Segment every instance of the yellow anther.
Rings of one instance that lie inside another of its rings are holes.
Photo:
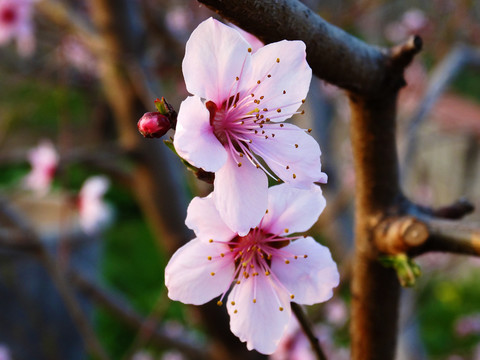
[[[281,109],[279,109],[275,110],[279,113],[281,112]]]
[[[284,125],[285,124],[280,124],[280,128],[281,126],[283,129]]]
[[[285,264],[289,264],[291,262],[289,260],[285,260]]]
[[[277,57],[276,62],[279,63],[280,61],[279,57],[278,59]]]
[[[299,145],[297,144],[295,144],[295,148],[298,148]]]
[[[252,264],[250,264],[250,268],[252,268],[253,270],[254,266],[253,264]]]
[[[309,255],[304,255],[304,258],[307,258],[308,256]]]
[[[215,272],[211,272],[211,276],[214,276],[215,274]]]
[[[260,96],[261,101],[263,98],[264,100],[264,96]]]
[[[279,310],[282,311],[285,309],[283,307],[279,307]]]
[[[294,174],[292,175],[293,179],[296,179],[296,174]]]
[[[239,157],[243,157],[244,156],[242,152],[241,154],[240,152]]]
[[[241,167],[242,165],[243,164],[239,162],[237,165],[239,166],[237,167]]]
[[[283,94],[286,94],[286,90],[283,90]]]
[[[213,239],[209,239],[209,242],[212,243],[213,241]]]
[[[293,294],[289,296],[291,297],[289,298],[294,299],[295,296]]]
[[[217,301],[217,305],[220,306],[224,305],[223,304],[222,301],[218,300],[220,301]]]
[[[238,312],[235,308],[234,313],[235,314]]]
[[[261,167],[260,166],[259,164],[256,164],[256,167],[257,169]]]
[[[298,259],[298,255],[297,257],[295,254],[294,259]]]
[[[267,214],[269,212],[268,208],[265,213]]]
[[[236,284],[239,285],[241,283],[240,280],[237,280]]]
[[[222,258],[223,257],[226,255],[223,253],[220,254]]]
[[[212,257],[210,256],[207,257],[208,260],[212,260]]]
[[[286,227],[284,230],[285,233],[288,233],[289,231],[288,227],[287,229]]]
[[[268,74],[267,77],[270,78],[271,76],[271,74]]]
[[[247,49],[250,54],[252,52],[252,48],[249,48]]]
[[[238,76],[235,78],[237,82],[238,80],[239,82],[239,77]]]
[[[305,99],[302,99],[302,103],[305,103]]]
[[[303,109],[300,114],[302,115],[306,113],[305,112]]]
[[[311,131],[312,133],[312,129],[310,127],[307,131],[310,133]]]
[[[265,139],[268,139],[268,137],[269,136],[265,135]]]
[[[266,276],[269,276],[270,274],[269,270],[268,272],[267,270],[265,273]]]
[[[256,303],[256,299],[253,299],[253,303]]]
[[[287,170],[291,168],[287,165],[286,168]]]
[[[232,301],[231,304],[233,306],[235,306],[235,301]]]

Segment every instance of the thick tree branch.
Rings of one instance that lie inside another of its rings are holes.
[[[199,0],[221,16],[258,37],[267,44],[285,39],[292,40],[303,40],[307,47],[307,59],[315,75],[330,83],[350,91],[373,97],[380,95],[387,88],[394,90],[403,84],[399,80],[400,76],[389,71],[390,58],[387,53],[375,47],[368,45],[338,28],[328,23],[299,1],[295,0]]]

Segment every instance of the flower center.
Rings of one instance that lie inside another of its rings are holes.
[[[0,13],[0,21],[5,24],[10,24],[14,23],[17,17],[17,14],[13,7],[5,7]]]

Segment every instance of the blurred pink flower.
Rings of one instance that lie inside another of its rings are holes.
[[[269,354],[274,352],[287,327],[291,314],[290,301],[310,305],[328,300],[332,295],[332,289],[339,283],[339,275],[329,250],[310,237],[287,235],[308,230],[314,224],[325,207],[325,200],[319,187],[309,190],[297,189],[284,184],[268,188],[268,209],[257,226],[243,237],[223,222],[214,204],[215,192],[204,198],[194,198],[188,208],[186,223],[198,236],[178,250],[169,261],[165,271],[165,281],[170,299],[197,305],[203,304],[220,295],[219,306],[233,283],[233,287],[228,297],[227,309],[230,316],[230,326],[233,333],[247,343],[248,350],[255,349],[262,353]]]
[[[9,349],[8,346],[4,345],[5,344],[0,344],[0,360],[11,360],[11,354]]]
[[[318,358],[313,352],[309,341],[300,326],[296,318],[292,317],[284,336],[281,340],[277,349],[273,354],[269,356],[269,360],[314,360]],[[321,325],[315,325],[312,330],[319,341],[322,350],[328,359],[341,360],[346,360],[350,359],[350,354],[348,348],[336,347],[333,341],[332,327]]]
[[[35,48],[35,41],[33,33],[32,13],[33,7],[33,3],[37,0],[0,0],[0,46],[6,44],[12,40],[16,41],[19,54],[23,56],[28,56],[32,54]]]
[[[30,150],[28,154],[28,159],[32,168],[31,172],[25,177],[23,183],[26,188],[33,191],[40,196],[45,195],[49,190],[58,164],[59,158],[56,150],[52,143],[48,140],[43,140],[37,147]]]
[[[211,18],[198,25],[188,41],[182,66],[187,89],[193,95],[183,101],[179,110],[174,144],[178,154],[194,165],[210,172],[215,172],[215,204],[224,222],[241,235],[247,234],[250,228],[258,224],[266,210],[268,181],[265,172],[275,178],[257,157],[262,157],[269,169],[285,182],[300,188],[312,188],[314,182],[326,182],[327,177],[321,170],[319,145],[306,131],[290,124],[280,123],[296,113],[308,91],[312,72],[305,58],[305,44],[300,41],[283,41],[266,45],[253,54],[251,46],[236,30]]]
[[[390,41],[396,43],[407,39],[411,35],[415,35],[420,33],[427,27],[429,22],[427,18],[422,10],[413,8],[405,12],[402,17],[400,21],[393,22],[387,25],[385,29],[385,37]]]
[[[455,329],[456,333],[460,336],[466,336],[474,334],[480,334],[480,314],[475,314],[464,316],[457,320],[455,325]]]
[[[109,180],[103,176],[94,176],[85,181],[79,193],[79,200],[78,207],[79,205],[80,225],[86,234],[92,234],[96,233],[109,223],[112,215],[109,206],[104,202],[103,197],[109,187]]]
[[[348,318],[348,309],[344,301],[340,298],[337,298],[325,304],[325,316],[328,322],[333,325],[337,327],[343,326],[346,322]]]
[[[98,68],[96,59],[93,55],[85,46],[79,39],[73,36],[66,36],[63,40],[58,50],[59,56],[79,71],[85,74],[96,76],[98,72]]]

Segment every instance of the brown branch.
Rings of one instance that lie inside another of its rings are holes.
[[[375,241],[378,251],[384,254],[393,255],[405,253],[411,249],[411,248],[418,247],[424,244],[429,236],[429,230],[426,224],[411,216],[404,216],[402,217],[390,217],[380,222],[375,229]]]
[[[437,251],[468,255],[480,256],[480,226],[477,224],[465,222],[431,218],[422,220],[427,225],[430,236],[427,241],[420,247],[412,249],[410,253],[413,255],[419,255],[428,252]]]
[[[302,39],[307,45],[307,59],[315,75],[328,82],[347,90],[365,95],[374,96],[381,94],[385,88],[393,89],[399,86],[398,79],[389,72],[388,67],[390,57],[376,47],[370,46],[340,29],[328,23],[299,1],[295,0],[198,0],[226,19],[260,38],[265,44],[285,39],[292,40]]]
[[[292,302],[291,305],[292,310],[298,321],[304,333],[307,337],[309,341],[317,360],[328,360],[324,353],[320,345],[319,339],[315,335],[312,328],[312,325],[308,319],[301,306],[298,304]]]

